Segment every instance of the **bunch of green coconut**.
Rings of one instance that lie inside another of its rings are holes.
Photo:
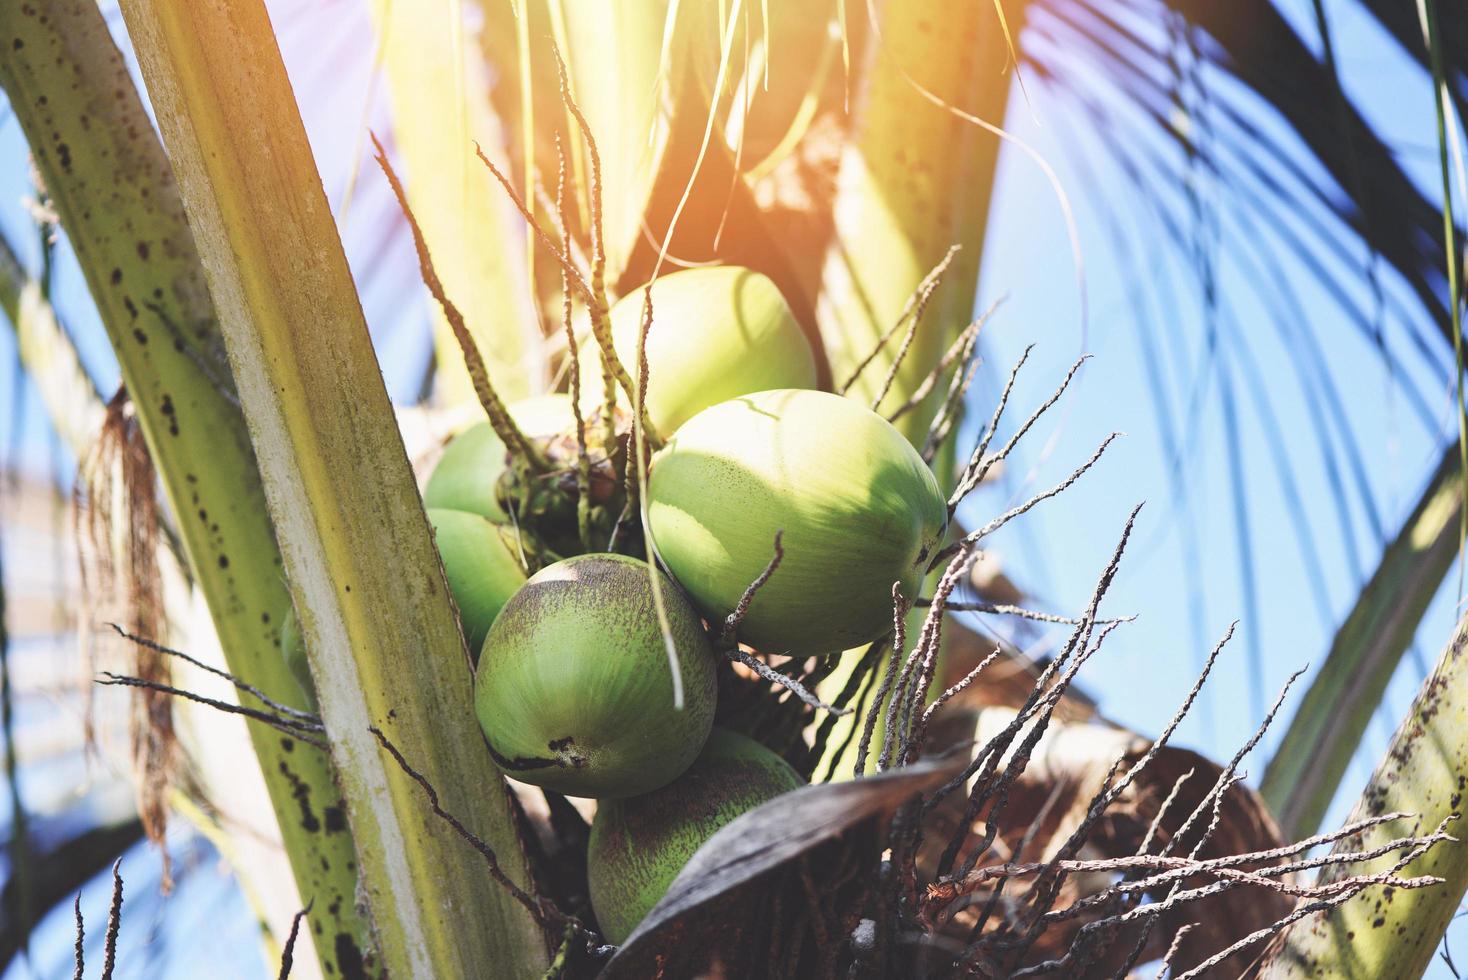
[[[715,723],[721,672],[737,647],[748,656],[827,657],[867,644],[892,628],[894,582],[912,597],[947,529],[947,503],[933,474],[906,437],[864,404],[817,388],[817,358],[776,284],[748,268],[718,267],[680,271],[655,281],[655,317],[638,289],[611,307],[601,343],[589,335],[580,343],[567,394],[542,396],[507,408],[513,427],[482,421],[451,438],[428,478],[423,497],[476,670],[475,711],[493,756],[506,775],[560,794],[597,800],[587,859],[590,902],[605,938],[620,944],[654,905],[699,846],[736,816],[802,784],[795,768],[757,740]],[[614,362],[645,378],[643,428],[632,426],[633,405]],[[640,457],[633,439],[649,434]]]

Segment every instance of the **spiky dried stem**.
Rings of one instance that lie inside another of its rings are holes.
[[[1006,458],[1040,418],[1062,397],[1081,366],[1089,359],[1090,355],[1084,355],[1074,362],[1060,385],[1028,418],[998,453],[991,456],[986,454],[1018,373],[1033,348],[1031,343],[1013,368],[993,417],[966,465],[949,502],[950,519],[960,502],[981,483],[994,465]]]
[[[877,341],[873,348],[856,366],[846,380],[836,388],[837,393],[845,395],[901,328],[911,320],[912,324],[901,350],[896,358],[883,391],[884,396],[891,384],[891,380],[912,342],[912,336],[929,299],[961,246],[953,245],[921,281],[908,298],[894,323]]]
[[[956,488],[948,503],[950,519],[958,504],[971,489],[979,485],[982,479],[974,475],[986,456],[987,450],[995,435],[1020,372],[1036,345],[1032,343],[1027,345],[1021,355],[1012,368],[995,406],[989,422],[982,431],[979,439],[961,475]]]
[[[837,716],[843,716],[851,713],[851,708],[839,708],[821,701],[795,678],[776,670],[752,655],[736,646],[722,651],[725,657],[746,667],[755,672],[761,678],[784,688],[808,706],[816,710],[827,712]]]
[[[123,904],[123,880],[120,874],[120,856],[112,866],[113,887],[104,943],[104,959],[101,980],[112,980],[115,965],[118,941],[120,930],[120,921]]]
[[[103,671],[100,678],[94,682],[100,686],[118,686],[145,690],[172,697],[179,697],[226,713],[237,714],[264,723],[292,737],[323,750],[327,749],[326,742],[314,736],[326,732],[319,720],[304,720],[221,701],[155,681]]]
[[[1002,654],[1002,647],[997,647],[961,679],[942,692],[924,711],[921,721],[921,730],[926,730],[932,716],[954,697],[961,693],[971,685],[975,679]],[[917,743],[921,744],[920,737]]]
[[[588,305],[593,332],[602,350],[605,392],[607,399],[606,410],[610,419],[615,411],[615,389],[619,384],[633,404],[634,418],[640,419],[645,438],[656,448],[661,446],[661,438],[646,416],[643,395],[646,385],[639,382],[637,386],[619,359],[614,348],[609,319],[610,308],[605,287],[606,258],[602,214],[602,167],[598,146],[587,120],[570,91],[568,74],[559,50],[553,46],[559,78],[559,94],[563,104],[573,117],[586,144],[591,169],[590,208],[592,223],[592,250],[593,262]],[[645,303],[641,345],[645,346],[645,338],[651,316],[650,303]]]
[[[1236,624],[1232,624],[1212,650],[1198,679],[1169,724],[1143,755],[1119,780],[1107,782],[1091,801],[1084,817],[1057,852],[1057,858],[1066,859],[1077,853],[1102,815],[1157,757],[1195,701],[1217,658],[1232,637]],[[1272,710],[1256,732],[1220,775],[1215,785],[1183,823],[1182,827],[1163,848],[1161,856],[1166,856],[1174,842],[1182,839],[1205,808],[1213,814],[1210,825],[1193,849],[1190,858],[1195,858],[1216,828],[1225,794],[1233,784],[1233,776],[1238,763],[1264,734],[1275,715]],[[1041,876],[1034,889],[1039,898],[1034,902],[1034,923],[1026,936],[1024,950],[1038,937],[1042,924],[1058,895],[1061,885],[1060,875]],[[1294,678],[1282,690],[1275,707],[1276,712]]]
[[[74,942],[74,969],[73,980],[83,980],[84,972],[84,943],[85,933],[84,922],[80,907],[80,892],[75,896],[74,903],[75,937]]]
[[[277,980],[288,980],[294,963],[294,948],[299,936],[300,927],[314,904],[314,897],[305,907],[294,914],[286,941],[282,950],[281,959]]]
[[[523,433],[508,412],[489,378],[487,367],[461,313],[448,296],[437,274],[425,239],[413,213],[402,184],[376,134],[371,133],[375,157],[385,175],[409,226],[419,262],[422,280],[441,308],[458,344],[475,393],[497,435],[518,459],[523,459],[533,472],[545,473],[550,465],[542,453]]]
[[[558,50],[555,50],[560,78],[561,95],[563,102],[577,120],[581,134],[587,141],[591,164],[590,209],[592,221],[590,298],[587,303],[588,312],[597,344],[602,371],[604,440],[610,455],[616,441],[615,421],[618,361],[615,351],[609,344],[610,335],[606,320],[609,309],[605,286],[606,259],[603,223],[601,161],[599,151],[579,108],[570,95],[567,74]],[[569,252],[572,243],[563,195],[558,192],[557,210],[560,215],[563,241]],[[560,171],[564,180],[566,164],[558,132],[557,147]],[[568,286],[567,275],[563,267],[563,289]],[[579,392],[579,378],[573,378],[573,384]],[[574,337],[568,335],[568,343],[574,345]]]
[[[952,368],[955,362],[967,363],[973,355],[979,332],[998,306],[998,301],[963,329],[940,358],[938,362],[918,386],[914,388],[908,400],[887,416],[889,422],[895,422],[911,411],[917,408],[934,389],[943,376]]]
[[[1162,958],[1159,970],[1156,976],[1157,980],[1163,980],[1172,971],[1172,964],[1181,949],[1183,941],[1191,931],[1195,929],[1197,925],[1189,923],[1180,928],[1175,934],[1166,953]]]
[[[774,537],[772,557],[760,574],[746,587],[734,609],[726,618],[719,635],[720,643],[731,643],[736,640],[738,630],[759,590],[768,582],[783,560],[784,552],[782,544],[783,530],[777,530]]]
[[[948,601],[944,607],[950,612],[973,612],[1008,616],[1038,622],[1060,625],[1076,625],[1081,621],[1076,618],[1034,610],[1011,604],[976,601]],[[1106,625],[1112,623],[1124,623],[1136,621],[1136,615],[1096,620],[1098,625]],[[932,602],[932,597],[922,597],[913,604],[918,608],[930,606]]]
[[[851,709],[831,705],[821,701],[789,673],[775,669],[737,646],[738,630],[758,594],[778,569],[784,558],[783,530],[777,530],[774,537],[772,557],[765,567],[743,592],[735,608],[725,619],[717,638],[717,644],[728,659],[746,666],[762,678],[783,687],[809,707],[838,717],[851,713]]]
[[[491,172],[541,244],[556,260],[576,290],[590,306],[593,300],[593,294],[584,274],[550,236],[527,205],[524,199],[506,176],[483,151],[482,147],[476,142],[476,154],[481,163]]]
[[[955,244],[950,247],[933,271],[920,284],[917,296],[917,300],[910,322],[909,328],[889,368],[882,385],[870,406],[873,411],[877,410],[894,383],[900,368],[909,353],[922,319],[933,293],[941,282],[944,273],[961,246]]]
[[[182,660],[197,668],[227,681],[238,690],[250,694],[273,712],[306,721],[319,722],[319,716],[271,699],[259,689],[228,672],[205,663],[179,650],[171,648],[127,631],[115,623],[105,623],[122,638],[146,649]]]
[[[1095,651],[1089,640],[1099,606],[1113,580],[1140,509],[1140,504],[1129,516],[1111,559],[1099,578],[1086,612],[1059,653],[1037,678],[1032,692],[1011,723],[976,752],[974,760],[960,773],[937,790],[924,805],[925,812],[930,810],[945,797],[977,776],[961,826],[969,825],[988,801],[993,800],[987,817],[985,835],[974,847],[960,874],[966,873],[991,846],[999,831],[997,816],[1007,804],[1009,787],[1024,769],[1049,720],[1049,715],[1086,659]],[[940,876],[948,873],[964,843],[965,835],[959,832],[948,844],[939,859],[937,870]],[[1001,777],[992,778],[1007,752],[1013,757]],[[1010,754],[1010,746],[1027,725],[1029,730],[1019,746]],[[961,566],[966,559],[959,557],[954,564]]]
[[[577,448],[577,513],[578,533],[583,550],[593,551],[590,505],[591,481],[591,464],[587,446],[586,425],[581,406],[579,351],[573,327],[573,302],[569,279],[562,268],[561,281],[563,298],[562,325],[566,337],[571,405],[575,423]],[[563,243],[569,244],[571,240],[567,210],[567,162],[561,138],[558,132],[555,139],[557,154],[557,181],[555,207]],[[614,419],[607,418],[604,444],[610,454],[615,443]]]
[[[894,681],[905,644],[905,623],[908,607],[901,592],[900,583],[894,583],[892,589],[893,613],[893,625],[891,650],[886,669],[864,722],[856,759],[855,770],[858,777],[865,774],[867,758],[877,722],[882,712],[882,708]],[[888,738],[884,736],[882,761],[885,762]]]
[[[931,466],[939,451],[947,440],[954,426],[961,416],[964,399],[977,373],[981,361],[976,357],[965,357],[964,368],[953,375],[949,389],[928,431],[920,454],[925,462]]]
[[[442,807],[437,791],[424,776],[411,766],[396,745],[376,726],[370,726],[369,731],[405,774],[421,787],[434,814],[450,826],[453,831],[480,854],[492,879],[503,888],[536,919],[543,928],[555,930],[574,928],[581,935],[594,938],[596,934],[577,919],[562,912],[549,899],[532,896],[513,882],[502,870],[497,856],[489,844],[469,830],[460,820]]]
[[[1110,445],[1122,433],[1114,432],[1107,436],[1089,458],[1061,482],[1033,496],[1021,504],[1003,513],[975,531],[971,532],[958,542],[938,552],[930,562],[930,568],[935,567],[951,558],[966,546],[970,547],[1042,502],[1063,493],[1078,481],[1102,456]]]

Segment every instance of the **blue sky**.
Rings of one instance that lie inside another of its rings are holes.
[[[1008,127],[1054,163],[1076,209],[1091,313],[1084,337],[1070,245],[1054,192],[1036,167],[1020,152],[1004,155],[981,277],[978,306],[1006,297],[986,335],[990,383],[973,393],[974,408],[984,407],[1025,344],[1038,344],[1015,396],[1016,410],[1043,399],[1080,351],[1093,355],[1069,398],[1029,442],[1004,496],[976,502],[975,513],[1062,477],[1110,431],[1126,432],[1091,476],[1003,539],[999,549],[1017,578],[1061,608],[1078,608],[1086,599],[1132,505],[1145,500],[1138,538],[1110,597],[1111,610],[1141,613],[1138,622],[1118,632],[1100,661],[1082,677],[1112,717],[1151,732],[1164,723],[1207,649],[1235,618],[1241,626],[1214,686],[1210,707],[1185,723],[1181,737],[1215,755],[1226,754],[1259,719],[1249,676],[1251,636],[1269,701],[1290,673],[1320,658],[1379,552],[1379,538],[1358,501],[1346,522],[1337,518],[1319,441],[1305,420],[1305,394],[1273,318],[1317,336],[1357,441],[1381,525],[1390,535],[1410,509],[1452,432],[1450,391],[1437,377],[1445,367],[1406,355],[1395,383],[1388,383],[1374,343],[1346,323],[1339,304],[1369,306],[1361,249],[1340,274],[1357,295],[1332,296],[1310,271],[1227,215],[1228,191],[1203,181],[1200,193],[1224,210],[1216,263],[1218,354],[1204,357],[1208,320],[1195,265],[1162,242],[1146,206],[1109,168],[1103,154],[1074,152],[1084,125],[1064,98],[1031,83],[1028,100],[1012,99]],[[1367,22],[1340,16],[1336,39],[1353,97],[1379,129],[1404,146],[1434,147],[1431,84]],[[1253,616],[1240,580],[1239,517],[1232,490],[1220,375],[1232,377],[1256,600]],[[1183,448],[1187,498],[1197,543],[1190,545],[1146,369],[1148,343],[1159,360]],[[1429,662],[1452,628],[1455,595],[1443,595],[1422,629],[1421,644]],[[1298,543],[1301,523],[1283,491],[1277,449],[1305,507],[1318,561],[1308,564]],[[1298,309],[1281,308],[1260,291],[1259,263],[1273,263],[1298,295]],[[1402,162],[1431,198],[1439,197],[1434,154],[1402,151]],[[1411,665],[1388,698],[1395,719],[1417,686]],[[1415,417],[1403,393],[1412,385],[1435,413],[1428,426]],[[1127,263],[1108,224],[1125,224],[1138,260]],[[1406,352],[1405,327],[1388,321],[1389,349]],[[1369,758],[1377,757],[1388,728],[1377,724],[1368,735]],[[1198,388],[1203,391],[1196,426],[1181,421]],[[1259,382],[1251,385],[1241,364],[1253,364]],[[1283,133],[1276,122],[1261,115],[1259,125]],[[1301,22],[1304,37],[1314,38],[1312,19]],[[1368,771],[1359,765],[1351,776],[1358,786]],[[1269,399],[1273,422],[1260,408]]]
[[[1082,483],[995,539],[1007,571],[1047,607],[1067,611],[1083,606],[1132,506],[1148,502],[1106,608],[1141,616],[1116,634],[1080,678],[1109,717],[1149,734],[1161,727],[1189,686],[1203,655],[1233,619],[1242,621],[1201,708],[1184,725],[1177,739],[1214,757],[1228,756],[1258,723],[1258,696],[1270,701],[1291,671],[1319,661],[1379,552],[1381,532],[1392,533],[1414,502],[1452,430],[1445,366],[1412,353],[1412,305],[1384,320],[1389,347],[1403,362],[1390,383],[1372,340],[1349,323],[1348,311],[1372,308],[1361,246],[1324,219],[1342,251],[1326,261],[1346,285],[1330,290],[1266,231],[1263,218],[1236,215],[1227,187],[1201,176],[1195,193],[1217,216],[1212,239],[1218,305],[1203,304],[1198,268],[1165,239],[1156,219],[1159,207],[1177,209],[1176,190],[1157,186],[1155,202],[1140,199],[1067,95],[1031,80],[1027,99],[1014,92],[1007,126],[1054,164],[1076,213],[1090,317],[1083,331],[1071,247],[1054,191],[1031,160],[1012,150],[1002,155],[977,304],[1006,299],[984,334],[985,366],[970,398],[974,416],[986,417],[1004,375],[1027,343],[1037,346],[1012,400],[1012,422],[1049,393],[1077,354],[1093,354],[1072,392],[1021,449],[1003,486],[978,494],[962,513],[972,524],[1068,473],[1111,430],[1127,433]],[[1432,98],[1426,75],[1349,2],[1327,2],[1347,91],[1432,200],[1439,192]],[[287,4],[275,4],[283,48],[297,89],[331,93],[305,108],[328,196],[340,205],[364,118],[380,130],[390,126],[391,110],[381,86],[370,93],[365,60],[332,57],[332,43],[301,29]],[[359,283],[391,393],[405,400],[415,391],[426,356],[426,310],[408,243],[399,236]],[[1336,515],[1327,460],[1307,419],[1311,389],[1294,367],[1301,336],[1315,337],[1366,465],[1364,498],[1351,486],[1346,514]],[[53,448],[33,393],[17,385],[10,333],[0,331],[0,426],[7,459],[17,445],[21,467],[69,479],[75,462]],[[85,360],[106,392],[116,387],[117,372],[74,264],[64,258],[57,272],[56,303],[79,339]],[[1409,657],[1348,775],[1333,816],[1341,816],[1381,753],[1420,678]],[[0,224],[11,238],[33,246],[18,199],[25,185],[24,145],[12,119],[0,127]],[[1453,582],[1436,601],[1419,636],[1420,654],[1429,664],[1451,630],[1458,596]],[[1203,78],[1216,98],[1236,101],[1267,134],[1287,132],[1221,76],[1209,71]],[[1182,451],[1185,496],[1178,496],[1155,400],[1169,403]],[[359,190],[349,226],[356,229],[393,218],[384,196]],[[1278,0],[1309,44],[1317,43],[1310,0]],[[337,4],[343,36],[363,28],[359,4]],[[1081,85],[1105,99],[1108,88],[1083,61],[1072,66]],[[349,256],[362,273],[374,243],[348,233]],[[1312,216],[1307,207],[1274,215],[1285,227],[1306,228]],[[1231,388],[1239,438],[1233,451],[1224,422]],[[1240,583],[1246,540],[1255,598]],[[1260,776],[1272,737],[1245,767]],[[1406,294],[1388,275],[1383,285],[1389,298]],[[1242,515],[1231,487],[1235,478],[1245,487]],[[1299,542],[1307,532],[1317,558],[1307,560]],[[1278,283],[1287,283],[1298,301],[1283,304]],[[1426,420],[1414,409],[1409,390],[1429,409]],[[1295,152],[1306,175],[1318,177],[1309,161]],[[1212,355],[1205,353],[1210,329],[1219,339]],[[1307,519],[1290,503],[1291,482]],[[1150,148],[1165,157],[1171,148],[1157,140]]]

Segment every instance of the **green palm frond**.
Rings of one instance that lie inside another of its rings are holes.
[[[1393,523],[1373,487],[1373,462],[1355,435],[1348,378],[1331,362],[1343,328],[1376,350],[1381,370],[1420,434],[1439,440],[1439,394],[1456,374],[1451,290],[1444,269],[1444,207],[1406,171],[1391,145],[1343,90],[1327,32],[1319,54],[1272,2],[1257,0],[1222,5],[1194,0],[1033,0],[1021,45],[1031,73],[1072,108],[1065,131],[1078,159],[1096,150],[1123,175],[1145,215],[1102,214],[1115,240],[1165,239],[1175,260],[1192,270],[1203,308],[1202,364],[1165,360],[1168,302],[1163,287],[1131,289],[1164,314],[1137,317],[1150,336],[1148,370],[1159,415],[1172,415],[1161,434],[1171,463],[1173,501],[1189,538],[1189,485],[1204,417],[1221,412],[1240,561],[1240,590],[1247,608],[1257,591],[1246,500],[1266,461],[1284,501],[1318,616],[1329,633],[1336,626],[1319,540],[1333,534],[1357,580],[1366,584]],[[1335,647],[1373,646],[1381,682],[1334,691],[1330,712],[1369,718],[1448,568],[1439,562],[1407,581],[1389,570],[1394,552],[1387,551],[1361,603],[1410,613],[1386,638],[1352,638],[1360,612],[1342,626]],[[1279,418],[1251,345],[1261,327],[1274,331],[1299,387],[1329,497],[1305,502],[1291,472],[1299,466],[1278,437]],[[1423,67],[1429,60],[1415,9],[1365,0],[1365,5]],[[1468,34],[1456,23],[1440,34],[1449,89],[1461,101]],[[1239,447],[1238,400],[1245,398],[1264,431],[1262,447]],[[1217,286],[1220,265],[1240,273],[1229,280],[1255,296],[1222,295]],[[1292,745],[1321,721],[1303,711],[1284,741]],[[1240,322],[1243,299],[1257,299],[1267,322]],[[1303,290],[1322,293],[1334,306],[1327,315],[1303,301]],[[1349,757],[1361,732],[1353,729],[1331,748]],[[1259,691],[1262,644],[1254,630],[1254,683]],[[1425,490],[1417,510],[1428,508],[1442,488],[1438,479]],[[1183,403],[1168,404],[1167,386],[1191,391]],[[1280,271],[1286,261],[1312,281],[1292,280]],[[1381,580],[1398,588],[1381,607]],[[1322,677],[1349,670],[1345,661],[1325,667]],[[1253,471],[1247,480],[1240,471],[1246,453]],[[1192,571],[1195,596],[1205,587]]]

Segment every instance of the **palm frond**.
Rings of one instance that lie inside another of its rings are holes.
[[[1153,314],[1137,315],[1154,406],[1170,415],[1160,434],[1170,462],[1174,515],[1183,522],[1209,427],[1219,425],[1240,570],[1239,595],[1250,606],[1263,553],[1247,528],[1248,495],[1260,492],[1259,471],[1273,470],[1316,613],[1327,634],[1334,632],[1340,574],[1328,552],[1339,551],[1357,582],[1368,576],[1395,520],[1385,502],[1380,465],[1360,439],[1359,371],[1347,356],[1359,343],[1376,352],[1386,388],[1408,410],[1392,424],[1408,426],[1413,444],[1442,441],[1443,394],[1454,377],[1454,301],[1444,258],[1444,203],[1405,169],[1394,149],[1343,88],[1328,23],[1320,16],[1321,44],[1313,47],[1271,0],[1218,5],[1196,0],[1033,0],[1021,45],[1031,84],[1050,89],[1066,116],[1058,136],[1074,169],[1094,190],[1120,179],[1134,212],[1125,216],[1095,205],[1113,240],[1160,241],[1169,267],[1182,267],[1194,294],[1183,301],[1201,325],[1180,354],[1172,331],[1146,327]],[[1390,677],[1447,569],[1435,563],[1397,599],[1411,621],[1396,624],[1378,667]],[[1425,69],[1429,60],[1415,10],[1362,0]],[[1306,499],[1296,441],[1281,438],[1281,419],[1293,408],[1308,428],[1325,494]],[[1468,38],[1460,24],[1439,33],[1446,88],[1461,100]],[[1167,310],[1171,276],[1149,274],[1150,287],[1130,287],[1138,307]],[[1381,696],[1374,683],[1358,690],[1346,714],[1370,717]],[[1262,363],[1268,335],[1268,350],[1284,353],[1281,364]],[[1348,756],[1360,731],[1341,736]],[[1252,616],[1250,636],[1260,643],[1258,616]],[[1375,575],[1389,577],[1390,551]],[[1279,390],[1279,380],[1292,377],[1295,390]]]

